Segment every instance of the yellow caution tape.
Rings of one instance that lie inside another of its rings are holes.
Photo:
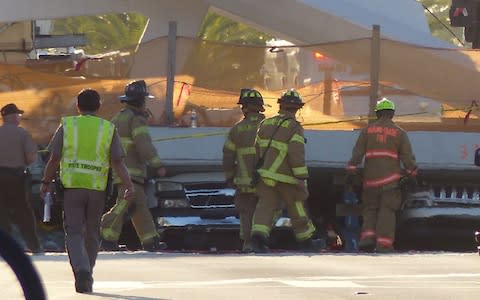
[[[205,133],[199,133],[184,135],[179,135],[167,137],[158,138],[152,139],[153,142],[157,142],[173,140],[181,139],[196,138],[212,136],[217,136],[229,134],[228,133],[227,129],[226,131],[217,132]]]
[[[214,132],[206,133],[199,133],[180,135],[170,136],[152,139],[153,142],[169,141],[182,139],[199,138],[213,136],[219,136],[228,134],[228,130],[223,131]],[[312,123],[307,123],[301,124],[304,126],[317,126],[335,124],[356,122],[372,120],[376,119],[376,117],[364,116],[359,116],[353,118],[343,119],[332,121],[327,121]],[[417,112],[413,113],[398,115],[395,117],[400,117],[411,116],[432,114],[432,112]],[[467,111],[472,108],[470,107],[462,109],[442,109],[439,113],[459,111],[469,112]],[[40,150],[37,152],[49,152],[45,149],[44,150]]]
[[[222,131],[220,132],[204,133],[200,133],[184,135],[179,135],[167,137],[152,139],[153,142],[157,142],[175,140],[181,139],[198,138],[212,136],[226,135],[229,131]],[[333,124],[346,123],[365,121],[371,120],[375,120],[376,118],[374,115],[373,117],[367,116],[360,116],[352,118],[331,121],[326,121],[314,123],[305,123],[301,125],[306,126],[316,126]],[[414,113],[411,113],[399,115],[395,115],[398,117],[413,116],[432,114],[432,112],[418,112]],[[442,109],[439,113],[441,114],[445,112],[463,111],[467,112],[469,108],[462,109]]]

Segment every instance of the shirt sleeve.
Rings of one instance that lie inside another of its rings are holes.
[[[110,150],[110,159],[113,160],[120,160],[125,157],[125,153],[121,144],[120,138],[116,129],[115,130],[112,139]]]
[[[51,157],[56,159],[60,159],[61,157],[63,145],[63,126],[59,125],[47,148],[50,153]]]
[[[366,152],[367,142],[367,134],[366,129],[362,129],[360,133],[355,145],[352,151],[352,156],[349,162],[348,163],[347,168],[354,168],[361,163],[362,163],[364,156]]]
[[[154,168],[158,168],[162,166],[162,163],[153,144],[151,137],[148,131],[147,122],[145,118],[137,117],[132,120],[131,130],[133,131],[131,133],[132,139],[138,154],[141,159],[146,162],[147,165]]]
[[[236,163],[236,145],[234,142],[235,138],[234,137],[234,126],[230,131],[228,135],[224,144],[223,151],[223,155],[222,162],[226,179],[229,180],[233,178],[235,173]]]
[[[288,142],[288,162],[292,170],[293,175],[297,178],[304,179],[308,178],[308,170],[306,166],[305,159],[305,146],[304,129],[300,125],[294,124],[294,133]]]
[[[400,141],[399,157],[403,164],[408,174],[412,175],[416,175],[416,170],[417,168],[415,156],[414,156],[412,148],[410,141],[406,132],[403,132],[401,142]]]
[[[30,154],[34,153],[38,151],[38,148],[31,135],[26,129],[25,132],[25,138],[24,142],[25,148],[25,154]]]

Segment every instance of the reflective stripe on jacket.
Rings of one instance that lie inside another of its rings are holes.
[[[277,182],[281,182],[289,184],[297,184],[298,180],[303,180],[308,178],[308,171],[305,162],[305,143],[303,127],[295,120],[295,114],[281,110],[279,115],[264,120],[259,127],[255,144],[256,146],[257,159],[260,159],[266,151],[263,165],[258,171],[263,180],[267,185],[274,186]],[[271,138],[270,149],[266,150]],[[276,132],[275,131],[278,126],[280,126]]]
[[[362,161],[365,157],[364,168],[364,188],[377,188],[388,185],[396,185],[403,175],[402,167],[402,163],[407,174],[415,175],[417,167],[411,145],[406,132],[389,119],[379,119],[362,130],[352,151],[352,158],[347,164],[347,170],[354,170]]]
[[[231,179],[241,192],[253,192],[256,190],[251,187],[251,175],[255,166],[255,157],[256,153],[254,145],[257,131],[260,122],[264,119],[264,115],[259,113],[249,113],[244,119],[231,128],[223,148],[223,167],[227,181]]]
[[[63,140],[62,157],[60,165],[60,175],[63,185],[67,188],[82,188],[102,191],[105,190],[108,178],[108,171],[110,164],[110,147],[114,132],[115,126],[108,121],[91,115],[83,115],[62,118],[63,133]]]

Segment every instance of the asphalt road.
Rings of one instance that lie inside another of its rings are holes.
[[[49,254],[31,257],[43,280],[49,299],[67,300],[72,299],[138,299],[142,300],[155,299],[337,299],[477,299],[480,292],[480,258],[477,253],[417,252],[397,254],[360,254],[330,253],[313,254],[291,253],[279,253],[263,255],[177,253],[150,253],[142,252],[101,252],[95,270],[94,294],[86,295],[74,293],[73,278],[68,261],[68,257],[63,253]],[[23,299],[17,283],[5,263],[0,262],[0,293],[3,299]]]

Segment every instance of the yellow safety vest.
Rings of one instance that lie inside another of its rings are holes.
[[[82,115],[80,116],[66,117],[62,119],[63,131],[63,140],[62,157],[60,167],[60,178],[65,188],[82,188],[102,191],[106,188],[110,163],[110,147],[115,127],[111,122],[91,115]]]

